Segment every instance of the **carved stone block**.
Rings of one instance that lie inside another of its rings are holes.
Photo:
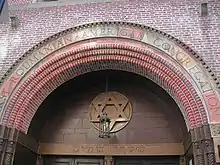
[[[220,137],[220,124],[212,124],[210,125],[211,133],[212,137]]]
[[[212,139],[205,139],[203,142],[204,152],[204,156],[206,161],[208,165],[214,165],[216,164],[215,153],[214,148],[214,144]]]
[[[200,140],[199,142],[195,142],[193,143],[193,147],[194,161],[195,165],[205,165],[204,156],[204,154],[202,144]]]
[[[13,159],[15,152],[17,140],[19,131],[17,129],[13,128],[9,128],[8,130],[7,137],[7,143],[5,148],[4,161],[3,159],[4,165],[12,165],[13,163]]]
[[[205,165],[204,154],[204,150],[202,140],[204,137],[203,132],[203,128],[202,128],[198,127],[200,128],[196,128],[192,130],[191,129],[192,145],[193,149],[194,161],[195,165]]]

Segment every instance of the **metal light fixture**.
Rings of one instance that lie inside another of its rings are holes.
[[[111,121],[106,112],[103,112],[101,116],[100,116],[99,131],[99,138],[110,138],[110,123]]]

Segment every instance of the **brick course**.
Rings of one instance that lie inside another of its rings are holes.
[[[220,77],[220,67],[218,57],[220,53],[220,26],[220,1],[216,0],[209,0],[209,15],[206,17],[200,17],[199,12],[199,0],[173,0],[165,1],[135,0],[127,1],[120,1],[104,3],[96,3],[69,5],[56,7],[36,8],[31,8],[25,7],[21,10],[11,10],[10,14],[18,16],[20,23],[19,27],[16,29],[11,29],[8,24],[0,24],[0,55],[0,78],[12,64],[17,59],[25,53],[30,48],[44,39],[56,33],[79,24],[97,21],[122,21],[138,23],[147,25],[165,32],[181,40],[193,49],[203,58],[216,74]]]

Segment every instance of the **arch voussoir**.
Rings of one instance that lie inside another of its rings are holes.
[[[73,67],[69,62],[75,61],[77,66],[77,58],[87,57],[93,55],[108,53],[112,54],[117,53],[121,55],[118,60],[126,60],[134,63],[134,59],[130,58],[128,60],[127,56],[121,56],[126,53],[126,50],[120,51],[114,49],[110,49],[110,53],[107,49],[99,51],[101,50],[90,51],[86,52],[84,47],[84,53],[75,53],[72,57],[67,52],[59,57],[63,57],[58,60],[55,58],[47,62],[42,68],[35,71],[35,75],[31,75],[26,84],[29,84],[29,88],[24,93],[23,97],[20,98],[21,102],[25,100],[25,102],[23,105],[17,104],[14,108],[22,110],[16,115],[11,115],[10,120],[9,125],[14,125],[17,127],[22,128],[22,130],[27,131],[27,126],[23,126],[28,124],[28,122],[24,124],[23,123],[25,117],[24,115],[27,111],[27,107],[35,105],[34,109],[43,101],[39,99],[43,96],[38,94],[40,90],[45,86],[43,82],[39,82],[44,79],[50,82],[54,88],[48,86],[47,88],[49,92],[45,92],[45,96],[50,92],[57,87],[57,86],[54,80],[55,77],[61,73],[56,71],[57,68],[66,68],[63,66]],[[162,77],[162,82],[169,80],[166,84],[169,86],[175,81],[179,84],[173,88],[177,91],[178,97],[184,106],[188,117],[191,122],[191,126],[194,127],[196,124],[196,120],[202,120],[198,117],[192,120],[193,115],[194,116],[192,108],[187,99],[182,95],[186,94],[181,91],[180,86],[184,89],[183,87],[188,88],[184,84],[180,84],[181,80],[178,79],[178,76],[169,71],[169,69],[161,67],[163,66],[156,61],[160,59],[156,56],[157,60],[150,58],[146,55],[144,56],[139,53],[135,52],[129,52],[128,54],[129,56],[133,55],[136,58],[142,58],[146,64],[146,62],[151,63],[151,65],[155,65],[154,68],[158,73],[155,77],[159,75]],[[28,95],[33,88],[38,83],[43,86],[39,89],[35,87],[35,92],[40,98],[33,97],[37,100],[37,104],[31,101],[32,97],[27,97],[31,99],[25,99]],[[162,71],[169,75],[171,78],[164,79],[167,75],[159,73]],[[63,82],[68,81],[66,80],[70,77],[66,76],[68,77],[63,77]],[[54,77],[51,78],[46,76],[53,73]],[[37,74],[39,78],[34,81],[33,80],[34,77],[35,79]],[[110,60],[113,56],[111,55],[106,59]],[[104,60],[106,56],[101,56],[101,60]],[[31,110],[32,114],[29,116],[33,116],[35,112]],[[89,62],[88,60],[84,59],[84,62]],[[196,106],[195,102],[192,102],[192,104]],[[72,50],[71,55],[75,52]],[[65,59],[66,56],[70,56],[70,57]],[[95,61],[94,57],[91,61]],[[157,78],[157,81],[161,79],[161,78]],[[183,96],[184,100],[180,98]],[[144,65],[145,68],[148,65]],[[62,82],[59,79],[58,82]],[[19,89],[24,89],[24,87],[23,87]],[[61,75],[66,75],[65,73]],[[141,64],[143,61],[140,61]],[[148,53],[148,55],[150,54],[152,53]],[[59,64],[59,60],[61,61]],[[60,69],[61,71],[64,69]],[[68,74],[69,76],[72,74]],[[172,82],[172,78],[174,78],[173,80]],[[30,83],[32,84],[30,87]],[[50,68],[48,69],[45,68]],[[198,122],[201,123],[203,122]]]
[[[52,55],[44,64],[31,73],[28,77],[17,90],[9,103],[6,107],[6,112],[3,119],[3,123],[13,127],[17,127],[25,132],[27,131],[30,121],[38,107],[47,96],[50,93],[63,83],[68,80],[85,72],[89,72],[95,70],[100,70],[100,67],[96,66],[88,66],[81,68],[85,63],[95,62],[99,61],[99,63],[111,61],[110,67],[116,61],[120,61],[129,63],[130,67],[126,68],[122,68],[122,70],[128,71],[136,73],[134,66],[132,69],[131,65],[141,66],[144,73],[143,75],[153,80],[165,88],[174,98],[181,108],[190,129],[202,125],[208,121],[204,106],[194,87],[186,76],[166,59],[166,55],[151,48],[143,47],[143,43],[140,47],[137,43],[130,45],[123,43],[123,39],[120,39],[121,43],[110,43],[106,42],[97,44],[85,44],[80,47],[80,42],[75,49],[74,44],[66,51]],[[119,69],[117,68],[109,67],[112,69]]]

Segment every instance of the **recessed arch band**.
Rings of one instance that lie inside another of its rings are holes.
[[[149,78],[165,89],[174,99],[179,106],[189,129],[195,128],[208,123],[208,120],[205,108],[202,101],[189,78],[184,75],[177,67],[175,67],[164,53],[155,49],[148,45],[143,46],[139,43],[129,45],[125,42],[109,43],[108,45],[108,39],[102,39],[103,42],[93,43],[92,40],[89,42],[83,42],[72,45],[62,51],[54,52],[47,60],[43,61],[41,65],[31,72],[23,82],[17,89],[6,106],[6,111],[3,117],[3,124],[11,127],[15,127],[20,130],[27,133],[31,121],[39,106],[50,93],[65,82],[77,76],[88,72],[100,70],[111,69],[122,70],[135,73]]]

